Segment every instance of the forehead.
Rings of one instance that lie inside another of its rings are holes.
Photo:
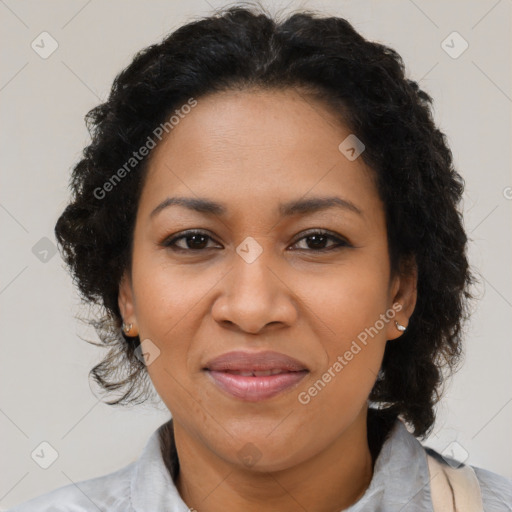
[[[275,206],[303,196],[340,196],[358,204],[380,201],[373,182],[373,174],[360,157],[351,162],[338,147],[352,133],[342,121],[322,103],[295,90],[274,90],[232,91],[212,94],[198,99],[195,107],[179,121],[151,154],[140,207],[146,215],[168,196],[211,197],[235,209],[251,209],[255,213],[263,208],[275,212],[283,211]]]

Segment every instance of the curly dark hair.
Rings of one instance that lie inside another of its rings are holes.
[[[459,208],[465,182],[454,168],[445,135],[435,125],[431,111],[432,97],[405,75],[403,60],[395,50],[362,37],[345,18],[325,17],[314,11],[294,12],[281,22],[260,7],[237,5],[183,25],[159,43],[138,51],[130,65],[115,78],[108,100],[92,109],[85,118],[92,140],[73,169],[71,183],[73,198],[56,223],[55,232],[62,254],[84,301],[100,306],[104,315],[91,320],[104,346],[109,348],[106,357],[89,372],[105,392],[120,391],[122,395],[108,405],[141,403],[147,399],[148,379],[145,365],[136,355],[140,337],[127,337],[122,330],[118,298],[120,280],[125,269],[131,268],[133,233],[138,204],[149,157],[142,158],[133,169],[113,184],[112,177],[146,142],[156,128],[190,99],[225,90],[295,88],[323,101],[364,144],[363,160],[372,169],[385,210],[392,272],[407,272],[413,262],[418,269],[417,302],[406,333],[386,346],[381,371],[368,399],[387,414],[407,421],[416,436],[425,436],[432,427],[443,381],[459,364],[464,321],[469,317],[470,285],[475,281],[466,257],[467,241]]]

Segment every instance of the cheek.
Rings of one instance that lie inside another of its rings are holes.
[[[136,300],[136,314],[139,328],[145,337],[154,337],[162,343],[166,340],[173,340],[176,334],[182,327],[182,322],[188,315],[193,314],[194,307],[201,307],[201,299],[206,299],[206,295],[215,283],[215,276],[183,265],[176,265],[165,261],[165,255],[163,253],[156,255],[146,255],[142,254],[133,266],[133,283]]]
[[[328,291],[320,294],[320,289],[314,287],[310,289],[311,296],[316,295],[320,298],[311,301],[319,328],[325,325],[321,338],[323,348],[327,355],[327,361],[324,367],[320,368],[317,377],[321,380],[316,387],[325,400],[348,406],[351,401],[356,408],[359,403],[363,403],[371,390],[378,374],[387,340],[386,336],[388,326],[393,320],[395,311],[389,310],[388,283],[388,275],[381,265],[371,265],[366,262],[361,262],[361,267],[354,265],[343,269],[331,276]]]
[[[387,266],[378,258],[379,251],[370,254],[353,256],[342,264],[334,266],[322,275],[309,279],[304,278],[296,280],[303,283],[300,289],[296,288],[300,295],[304,297],[308,309],[314,313],[312,317],[318,323],[323,323],[329,333],[327,342],[331,349],[342,349],[348,343],[366,329],[372,327],[389,306],[389,275]],[[311,315],[305,310],[306,315]]]
[[[192,335],[190,323],[195,307],[201,307],[200,301],[207,290],[206,285],[190,286],[190,281],[176,267],[150,261],[145,265],[140,257],[137,266],[133,266],[133,283],[136,300],[136,316],[141,341],[150,340],[158,356],[147,367],[149,375],[161,397],[179,395],[180,383],[184,384],[184,378],[188,371],[187,361]]]

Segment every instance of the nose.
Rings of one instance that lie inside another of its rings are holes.
[[[271,250],[267,248],[253,261],[247,260],[235,252],[232,268],[219,284],[220,292],[217,296],[211,311],[213,318],[225,327],[238,329],[250,334],[257,334],[265,330],[290,326],[295,322],[298,314],[297,301],[290,278],[276,262],[272,262]]]

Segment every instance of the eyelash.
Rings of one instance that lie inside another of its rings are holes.
[[[328,231],[320,229],[316,229],[305,233],[302,237],[296,240],[293,244],[294,245],[303,240],[313,236],[323,236],[328,239],[336,241],[338,244],[333,247],[318,249],[297,249],[304,251],[320,253],[336,250],[346,247],[352,247],[346,240],[332,234]],[[196,235],[204,236],[212,240],[214,239],[207,233],[199,230],[188,230],[164,240],[160,245],[170,249],[176,252],[181,252],[198,253],[206,250],[209,248],[199,249],[186,249],[176,246],[176,241]]]

